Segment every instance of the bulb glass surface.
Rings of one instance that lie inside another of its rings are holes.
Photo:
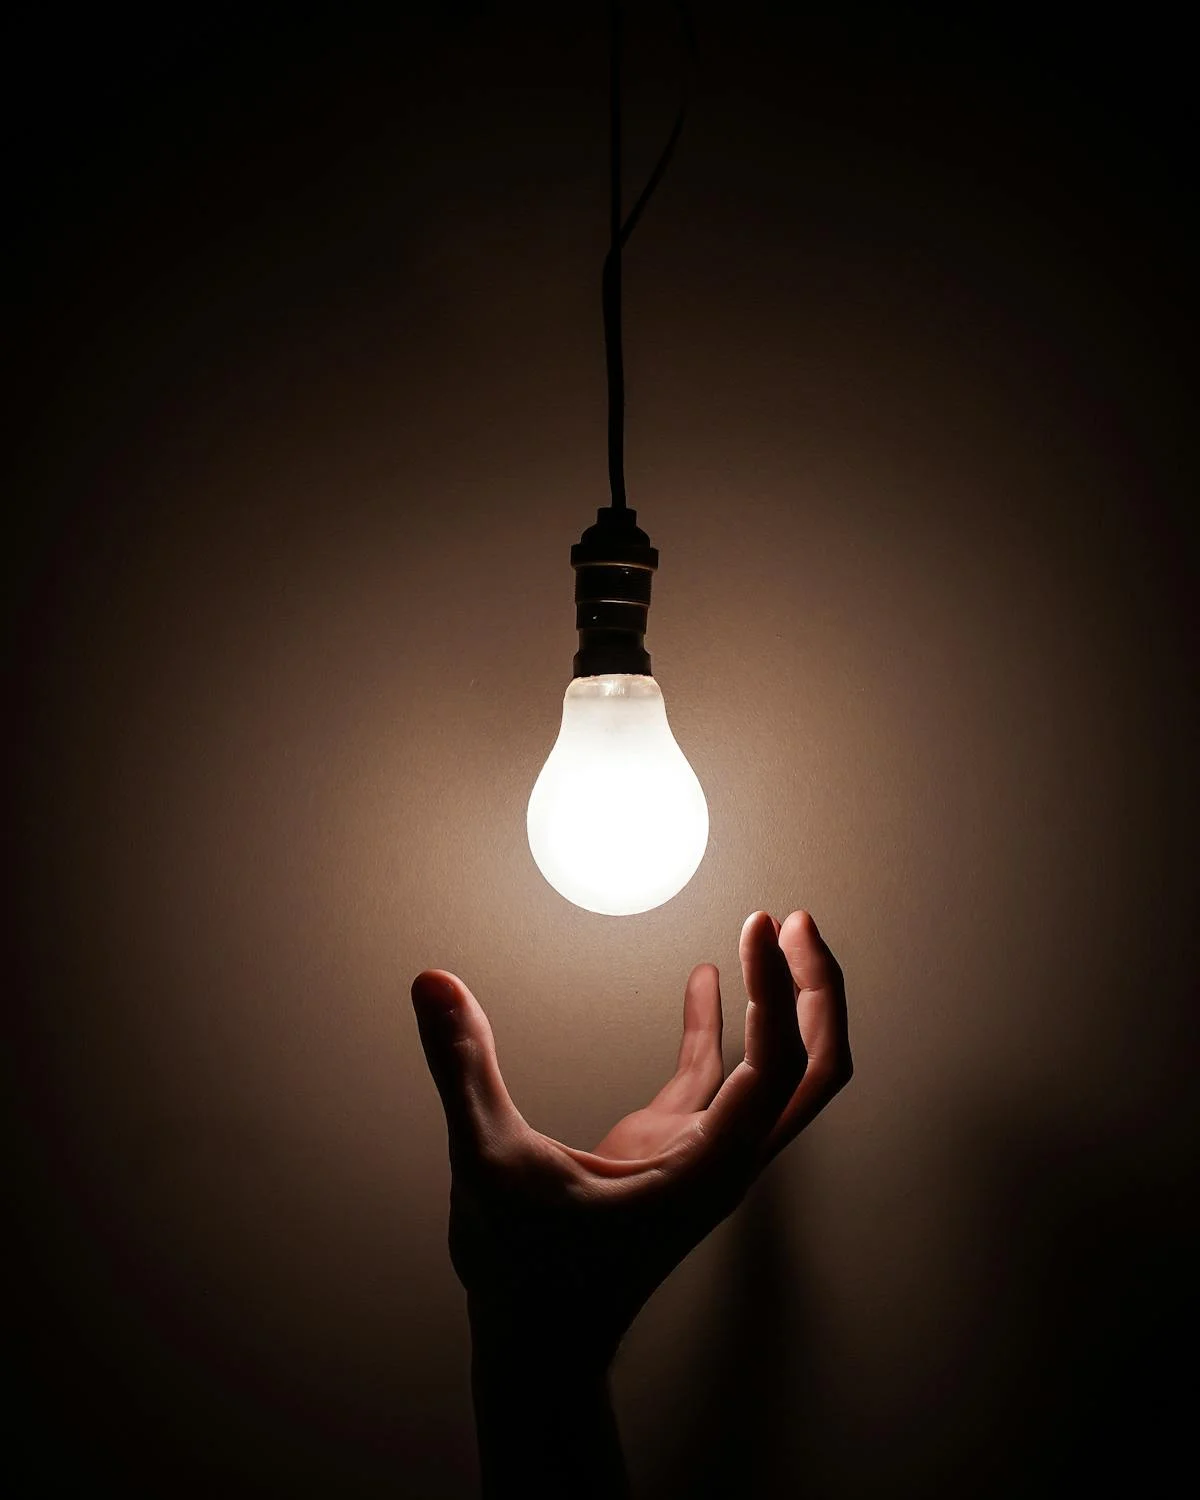
[[[604,915],[630,915],[655,908],[679,893],[702,862],[708,839],[708,809],[700,783],[671,732],[661,691],[654,679],[645,675],[615,674],[574,679],[565,693],[560,734],[535,783],[528,806],[527,827],[532,857],[551,886],[573,904]]]

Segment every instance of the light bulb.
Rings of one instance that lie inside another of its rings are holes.
[[[530,849],[542,874],[554,889],[577,906],[604,915],[629,915],[647,911],[671,899],[687,884],[703,859],[708,837],[708,808],[701,785],[671,732],[661,689],[648,674],[616,673],[574,678],[565,693],[560,733],[534,785],[526,814]]]

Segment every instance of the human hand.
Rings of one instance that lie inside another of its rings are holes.
[[[745,1059],[724,1079],[718,973],[710,963],[694,968],[686,986],[682,1040],[675,1073],[648,1105],[621,1120],[591,1152],[571,1147],[531,1128],[513,1104],[500,1073],[492,1031],[482,1007],[460,979],[442,971],[426,970],[414,981],[412,993],[423,1046],[447,1115],[452,1173],[450,1246],[454,1267],[467,1292],[477,1358],[508,1360],[516,1347],[545,1367],[603,1370],[640,1307],[675,1265],[738,1204],[763,1166],[806,1126],[852,1075],[842,971],[807,912],[795,912],[781,925],[762,911],[749,917],[741,932],[740,956],[747,997]]]

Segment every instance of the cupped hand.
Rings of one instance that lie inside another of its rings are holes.
[[[647,1106],[623,1118],[591,1152],[569,1146],[533,1129],[516,1109],[501,1076],[491,1027],[482,1007],[460,979],[443,971],[427,970],[414,980],[412,995],[424,1051],[446,1113],[452,1171],[450,1247],[455,1268],[466,1289],[475,1339],[510,1347],[514,1338],[546,1355],[606,1363],[641,1305],[676,1264],[737,1205],[763,1166],[807,1125],[852,1076],[842,971],[807,912],[797,911],[780,926],[767,912],[753,914],[741,929],[740,956],[747,997],[744,1060],[725,1078],[721,1050],[722,1011],[717,968],[707,963],[695,967],[686,985],[682,1042],[674,1074]]]

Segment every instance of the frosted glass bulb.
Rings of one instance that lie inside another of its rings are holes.
[[[708,809],[700,783],[671,732],[661,691],[654,678],[645,675],[615,674],[574,679],[565,693],[560,733],[535,783],[528,806],[527,825],[530,848],[537,865],[551,886],[575,905],[604,915],[628,915],[647,911],[671,899],[686,885],[700,864],[708,839]]]

